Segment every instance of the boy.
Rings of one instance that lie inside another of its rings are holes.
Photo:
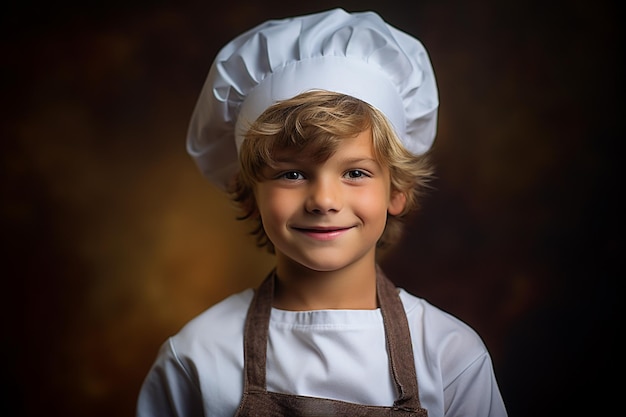
[[[242,218],[252,220],[258,244],[275,254],[277,264],[258,288],[233,295],[205,311],[164,344],[142,387],[137,406],[137,416],[231,416],[236,415],[309,416],[506,416],[489,355],[478,335],[464,323],[390,283],[377,263],[378,255],[398,240],[403,216],[417,208],[418,198],[433,171],[426,156],[434,138],[438,102],[434,76],[426,53],[419,41],[388,25],[374,13],[348,13],[338,9],[311,15],[265,23],[239,36],[220,51],[198,101],[189,130],[188,148],[206,177],[230,192],[243,211]]]

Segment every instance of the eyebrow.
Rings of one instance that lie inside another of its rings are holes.
[[[342,161],[351,164],[356,164],[366,162],[372,162],[378,164],[378,162],[376,159],[367,157],[363,157],[365,158],[348,158]]]

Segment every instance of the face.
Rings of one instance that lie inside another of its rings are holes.
[[[401,213],[405,202],[404,195],[400,193],[391,194],[389,171],[375,160],[373,149],[371,131],[367,130],[357,136],[343,140],[336,152],[326,162],[316,163],[302,155],[279,155],[276,166],[267,169],[265,179],[256,185],[255,194],[260,215],[267,235],[274,245],[278,262],[294,262],[315,271],[336,271],[359,262],[373,262],[375,258],[375,246],[385,228],[387,213],[394,215]]]

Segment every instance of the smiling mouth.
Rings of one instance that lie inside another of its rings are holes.
[[[293,229],[306,235],[317,240],[331,240],[340,236],[352,228],[353,227],[332,227],[310,228],[304,228],[294,227]]]

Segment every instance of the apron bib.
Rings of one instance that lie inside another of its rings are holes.
[[[244,393],[236,417],[253,416],[282,417],[308,416],[357,417],[398,416],[427,417],[427,411],[421,408],[411,341],[407,318],[395,285],[377,267],[377,297],[384,323],[390,370],[399,396],[391,407],[366,405],[336,400],[271,392],[266,391],[266,356],[270,317],[274,292],[275,272],[270,273],[256,291],[247,314],[244,336]]]

